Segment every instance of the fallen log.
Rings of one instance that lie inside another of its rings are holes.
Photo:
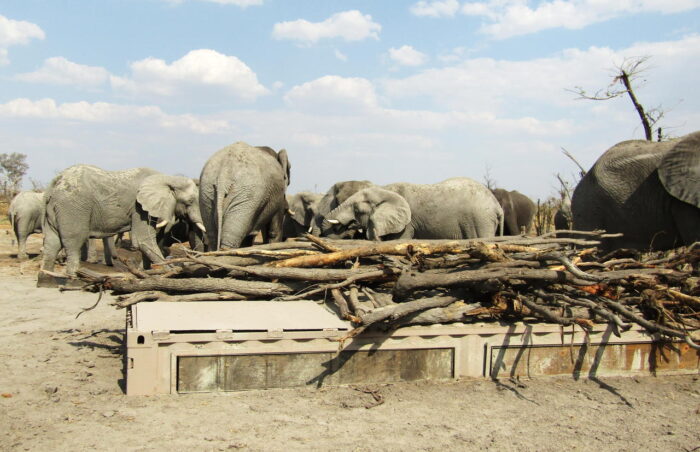
[[[372,246],[353,248],[325,254],[309,256],[302,256],[270,263],[267,265],[275,267],[317,267],[329,265],[355,258],[379,255],[405,255],[418,254],[427,255],[443,253],[474,253],[487,260],[499,261],[504,259],[501,251],[505,245],[485,244],[480,242],[466,243],[458,241],[451,241],[446,243],[432,244],[425,242],[414,242],[405,243],[377,242]],[[530,251],[538,251],[534,249]]]
[[[171,295],[165,292],[157,291],[147,291],[143,292],[137,292],[127,295],[117,296],[117,300],[111,303],[119,309],[142,302],[151,302],[155,301],[166,302],[182,302],[205,301],[239,301],[246,300],[246,297],[235,293],[201,293],[181,295]]]
[[[105,283],[105,287],[110,288],[116,293],[130,293],[142,291],[161,291],[169,293],[214,292],[232,292],[242,295],[267,298],[280,296],[294,292],[295,288],[286,284],[278,283],[251,281],[244,281],[232,279],[204,278],[171,279],[167,278],[152,277],[139,280],[108,279]]]
[[[575,276],[568,271],[520,268],[504,268],[500,269],[476,270],[466,270],[449,273],[426,272],[420,273],[413,271],[402,272],[395,284],[393,291],[394,296],[399,299],[404,298],[414,291],[418,290],[441,287],[469,286],[477,282],[489,279],[498,279],[502,281],[514,280],[537,281],[548,283],[568,284],[586,286],[591,280],[600,281],[614,281],[632,277],[652,277],[656,275],[669,275],[678,274],[675,270],[661,268],[622,270],[596,273],[586,280]],[[582,270],[580,274],[585,274]]]
[[[332,284],[326,284],[311,290],[306,291],[297,295],[280,297],[280,300],[285,301],[290,301],[308,298],[309,296],[329,290],[342,288],[359,281],[384,281],[388,278],[394,278],[398,271],[390,268],[384,268],[386,269],[363,273],[357,273],[341,282]]]
[[[400,323],[395,326],[404,326],[422,324],[444,324],[458,322],[462,322],[471,318],[476,318],[480,316],[489,315],[484,313],[477,315],[469,314],[477,309],[483,306],[479,303],[472,303],[468,304],[462,301],[458,301],[445,307],[431,308],[424,311],[406,315],[400,319]]]
[[[324,282],[327,281],[341,281],[351,277],[367,273],[375,272],[379,270],[377,266],[364,267],[361,269],[336,269],[314,268],[277,268],[258,265],[252,266],[246,266],[230,265],[216,260],[212,260],[204,258],[192,258],[191,262],[212,267],[216,267],[223,268],[230,271],[229,276],[251,275],[263,278],[275,280],[289,280],[312,281]]]
[[[446,306],[460,300],[459,298],[450,296],[444,296],[440,297],[433,297],[420,299],[376,309],[368,313],[361,317],[362,325],[367,326],[384,320],[393,321],[409,314],[427,309]]]

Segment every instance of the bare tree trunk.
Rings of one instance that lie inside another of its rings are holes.
[[[628,73],[622,69],[619,78],[625,87],[628,94],[639,116],[643,126],[645,134],[646,141],[652,141],[652,131],[651,126],[647,115],[642,105],[638,101],[636,97],[630,82]]]

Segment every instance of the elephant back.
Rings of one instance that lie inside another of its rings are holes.
[[[632,140],[619,143],[607,150],[597,161],[584,178],[594,178],[598,184],[613,192],[633,190],[638,182],[633,178],[628,177],[631,171],[639,177],[647,177],[657,170],[663,157],[673,146],[676,142],[652,142],[644,140]],[[610,184],[622,185],[627,183],[632,184],[628,187],[609,187]]]
[[[700,132],[695,132],[682,138],[663,156],[659,168],[659,177],[665,189],[673,196],[700,209]]]

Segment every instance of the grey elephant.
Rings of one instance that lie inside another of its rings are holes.
[[[287,206],[287,210],[284,219],[283,234],[285,239],[290,238],[298,237],[306,233],[310,232],[311,227],[318,208],[318,203],[325,195],[306,191],[286,196]]]
[[[571,205],[574,229],[581,230],[603,229],[611,233],[623,233],[624,237],[605,240],[603,246],[608,249],[616,248],[653,249],[661,250],[694,243],[700,239],[700,132],[696,132],[674,140],[663,142],[652,142],[637,140],[621,142],[605,152],[578,184],[573,194]]]
[[[50,184],[44,197],[46,213],[44,225],[44,259],[42,269],[53,271],[55,258],[61,249],[65,249],[67,257],[66,272],[69,276],[74,276],[79,266],[81,245],[90,237],[103,238],[129,231],[132,244],[142,252],[145,267],[165,260],[155,240],[159,229],[169,227],[174,223],[178,211],[185,213],[190,220],[204,230],[198,204],[198,189],[191,179],[180,176],[168,176],[148,168],[137,168],[121,171],[106,171],[91,165],[75,165],[61,172]]]
[[[554,220],[555,230],[569,230],[573,228],[572,222],[571,203],[570,199],[567,198],[562,200],[561,204],[557,210],[554,216]]]
[[[453,178],[436,184],[427,184],[395,183],[383,187],[375,186],[360,190],[327,215],[326,220],[335,231],[360,228],[364,230],[367,238],[371,240],[382,240],[402,238],[437,239],[456,239],[492,237],[496,234],[497,228],[503,224],[503,211],[493,194],[484,185],[467,178]]]
[[[44,219],[44,210],[43,193],[28,191],[23,191],[16,195],[11,202],[8,211],[8,217],[18,244],[18,258],[23,259],[27,259],[26,246],[26,242],[29,235],[42,232],[42,226]]]
[[[274,242],[283,240],[282,228],[286,206],[285,193],[290,177],[290,164],[286,150],[275,151],[268,147],[255,147],[240,141],[217,151],[206,163],[200,175],[200,207],[207,231],[208,249],[237,248],[253,243],[251,239],[256,231],[261,231],[264,242]]]
[[[335,238],[352,238],[355,232],[350,230],[342,234],[331,234],[328,224],[324,225],[324,220],[329,213],[340,205],[352,195],[363,189],[375,186],[372,182],[365,180],[360,181],[356,180],[336,182],[326,193],[317,204],[316,210],[311,229],[311,233],[317,236],[321,235],[332,236]]]
[[[527,196],[515,190],[510,191],[499,188],[492,190],[492,191],[502,208],[504,213],[504,226],[503,235],[519,235],[530,231],[537,208],[536,204]]]

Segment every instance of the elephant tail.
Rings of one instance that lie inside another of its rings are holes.
[[[16,215],[13,208],[11,207],[8,211],[8,218],[10,222],[12,228],[14,231],[14,227],[16,219]]]
[[[503,236],[504,234],[504,228],[505,216],[504,212],[502,208],[499,208],[497,212],[497,217],[499,224],[499,229],[498,227],[499,235],[499,236]]]
[[[215,250],[219,250],[221,245],[222,228],[223,218],[223,202],[225,194],[222,189],[221,185],[217,182],[215,189],[215,198],[216,205],[215,209],[216,213],[216,245]]]

